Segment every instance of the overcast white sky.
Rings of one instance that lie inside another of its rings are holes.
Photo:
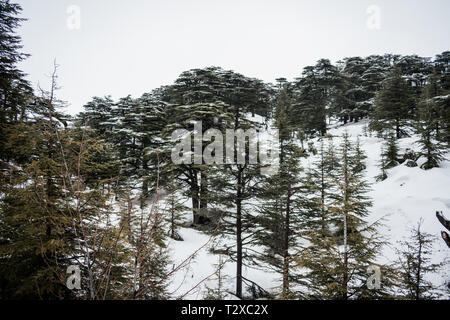
[[[47,75],[51,72],[54,57],[59,65],[59,82],[62,87],[58,96],[71,104],[67,111],[73,114],[82,110],[82,105],[95,96],[112,95],[115,99],[130,94],[135,97],[162,85],[171,84],[181,72],[188,69],[215,65],[270,82],[279,77],[294,78],[299,76],[304,66],[314,64],[319,58],[328,58],[334,62],[345,57],[387,53],[414,54],[431,57],[450,48],[450,0],[387,0],[383,1],[347,0],[166,0],[11,0],[23,6],[22,16],[28,19],[19,31],[24,43],[24,51],[33,55],[20,65],[34,85],[39,81],[42,87],[48,87],[49,81]],[[66,12],[72,4],[80,8],[80,29],[70,29],[67,24],[74,16]],[[366,12],[372,4],[380,9],[380,28],[376,30],[376,11]]]

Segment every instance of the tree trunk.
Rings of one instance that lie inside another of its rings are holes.
[[[325,180],[324,182],[325,177],[325,173],[324,166],[323,161],[324,163],[323,154],[323,150],[321,155],[322,159],[321,170],[321,233],[323,238],[325,238],[326,234],[325,233],[325,222],[326,224],[325,217]]]
[[[344,193],[344,231],[343,229],[344,237],[344,264],[343,287],[343,291],[342,298],[347,301],[348,297],[348,259],[347,236],[347,216],[348,212],[347,205],[349,198],[349,171],[348,173],[349,163],[347,151],[346,149],[344,152],[344,159],[343,163],[344,173],[344,182],[345,186]]]
[[[400,120],[398,119],[396,119],[396,136],[398,140],[400,137]]]
[[[201,170],[200,173],[200,201],[199,206],[200,210],[199,215],[200,213],[199,220],[199,224],[204,224],[206,221],[206,217],[208,202],[207,178],[207,174],[206,174],[205,170]]]
[[[197,183],[195,181],[195,183],[191,185],[191,196],[192,202],[193,218],[193,222],[194,224],[198,224],[199,222],[199,217],[198,213],[199,207],[199,191]]]
[[[348,260],[347,241],[347,215],[348,214],[344,213],[344,267],[343,286],[343,293],[342,298],[347,301],[348,293],[347,285],[348,283]]]
[[[239,164],[239,169],[237,181],[237,186],[236,209],[236,237],[237,255],[236,282],[236,296],[242,299],[242,170]]]
[[[286,210],[285,223],[284,246],[284,252],[283,259],[284,257],[283,274],[283,297],[287,297],[289,290],[289,242],[290,220],[290,212],[291,190],[291,184],[289,180],[288,185],[287,195]]]

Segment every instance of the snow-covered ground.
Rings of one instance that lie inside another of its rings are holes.
[[[411,168],[402,164],[387,171],[389,177],[381,182],[376,182],[375,178],[380,172],[379,165],[381,149],[383,140],[374,136],[364,136],[363,132],[367,122],[363,121],[329,129],[329,134],[333,135],[335,144],[339,144],[342,135],[346,130],[353,140],[359,135],[362,149],[366,152],[366,180],[373,184],[369,194],[373,202],[368,218],[369,222],[383,218],[383,225],[378,230],[388,241],[388,245],[384,249],[377,262],[381,264],[393,262],[397,257],[395,250],[398,246],[398,242],[407,238],[410,234],[410,230],[423,218],[422,231],[436,235],[432,261],[437,263],[449,258],[450,250],[440,238],[440,232],[443,228],[435,216],[435,211],[441,211],[450,219],[450,152],[446,156],[447,160],[441,163],[441,167],[425,171],[419,168],[423,160],[419,159],[419,166]],[[175,268],[184,261],[186,266],[176,273],[171,282],[170,289],[174,296],[189,299],[202,299],[207,287],[214,288],[218,285],[214,274],[220,256],[209,253],[209,249],[214,242],[210,236],[191,228],[181,228],[180,233],[185,241],[170,241],[170,247]],[[270,272],[250,268],[243,266],[243,276],[257,283],[269,291],[280,284],[280,275]],[[225,286],[229,291],[233,292],[235,283],[235,263],[227,262],[222,273],[226,275]],[[448,263],[429,278],[434,284],[443,286],[450,276],[450,266]],[[416,143],[418,136],[399,139],[400,154],[407,148],[417,151],[419,147]],[[304,161],[305,166],[315,159],[311,157]],[[223,240],[233,245],[233,237]],[[186,220],[192,219],[190,213],[186,213]],[[186,261],[195,251],[195,256]]]

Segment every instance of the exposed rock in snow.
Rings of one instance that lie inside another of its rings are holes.
[[[407,163],[406,161],[405,166],[410,167],[416,167],[418,166],[416,161],[412,160],[407,160]]]

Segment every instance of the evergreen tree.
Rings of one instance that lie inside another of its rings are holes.
[[[83,107],[85,111],[80,113],[78,116],[78,121],[83,125],[87,125],[98,132],[98,134],[103,135],[107,133],[111,133],[112,127],[105,126],[112,114],[112,110],[114,103],[110,96],[107,96],[103,98],[95,97]]]
[[[194,122],[201,123],[202,132],[196,134],[203,134],[209,129],[214,128],[225,132],[225,127],[229,126],[232,121],[229,111],[232,106],[234,97],[230,91],[232,87],[230,81],[235,77],[243,77],[232,72],[228,72],[216,67],[201,69],[193,69],[182,73],[172,86],[168,89],[171,105],[166,112],[166,116],[170,121],[164,131],[167,139],[176,129],[183,129],[193,132]],[[179,182],[188,186],[187,194],[192,200],[193,224],[205,224],[208,220],[207,215],[209,200],[209,174],[211,166],[205,165],[201,159],[195,161],[195,157],[191,157],[192,163],[171,166],[170,170]],[[201,154],[208,144],[205,140],[202,144]],[[247,90],[243,86],[241,90]]]
[[[444,92],[448,92],[450,89],[450,71],[449,67],[450,61],[450,51],[445,51],[440,54],[436,55],[434,62],[435,71],[437,74],[439,78],[439,82],[440,86]]]
[[[385,160],[385,155],[381,154],[381,158],[378,165],[381,170],[380,174],[378,174],[375,178],[376,181],[378,182],[386,180],[388,176],[386,171],[387,163],[386,158]]]
[[[22,9],[20,5],[6,1],[0,1],[0,98],[0,160],[8,161],[18,157],[14,149],[6,149],[5,145],[10,139],[14,139],[23,133],[24,127],[22,122],[26,120],[30,113],[34,108],[32,104],[33,98],[33,92],[28,82],[25,78],[25,74],[16,65],[28,57],[28,55],[21,52],[21,38],[16,34],[16,30],[25,19],[18,17]]]
[[[377,128],[387,129],[386,128],[395,130],[397,139],[402,137],[405,133],[404,128],[406,120],[412,118],[414,101],[410,98],[410,89],[398,68],[394,68],[389,75],[383,82],[383,87],[376,97],[376,105],[374,121]]]
[[[389,295],[389,288],[391,284],[390,270],[386,266],[384,269],[386,276],[382,287],[369,290],[365,285],[368,267],[375,264],[375,258],[381,247],[382,241],[376,234],[376,224],[369,225],[364,219],[368,213],[368,209],[371,203],[366,194],[368,190],[368,184],[363,180],[362,157],[357,153],[347,134],[344,134],[343,139],[339,152],[339,166],[333,176],[335,188],[329,210],[335,219],[329,219],[327,223],[329,229],[334,230],[330,235],[323,237],[322,229],[318,227],[305,229],[302,233],[304,238],[309,242],[308,246],[300,251],[297,258],[298,266],[307,270],[302,279],[301,284],[305,285],[306,297],[328,299],[350,299],[374,297],[385,297]]]
[[[231,158],[233,163],[226,164],[223,170],[216,174],[212,183],[215,202],[226,208],[217,213],[224,218],[222,226],[225,232],[236,236],[236,249],[226,248],[232,259],[236,259],[236,296],[242,297],[242,266],[252,258],[245,250],[246,245],[254,242],[254,236],[253,214],[251,213],[249,201],[255,194],[262,177],[260,173],[261,163],[250,163],[249,154],[249,148],[257,144],[256,137],[249,137],[243,149],[239,147],[238,141],[234,140],[234,153]],[[270,99],[264,98],[268,93],[257,80],[244,77],[238,74],[227,72],[228,92],[225,102],[230,120],[226,122],[226,127],[236,132],[240,130],[247,132],[252,129],[258,129],[262,126],[247,115],[257,108],[268,110],[270,106],[264,105]],[[244,155],[244,164],[237,160]]]
[[[419,221],[418,226],[411,230],[411,237],[406,241],[401,242],[402,248],[398,250],[398,267],[400,271],[400,284],[399,282],[400,292],[408,299],[419,300],[436,298],[435,286],[427,279],[427,275],[435,271],[444,264],[431,264],[432,248],[436,237],[421,230],[422,221]]]
[[[388,137],[382,149],[381,158],[382,156],[382,170],[386,170],[394,167],[398,165],[399,163],[398,158],[399,160],[399,151],[397,139],[395,135],[395,133],[391,132],[388,136]]]
[[[328,112],[328,106],[332,103],[336,86],[340,84],[341,80],[338,69],[334,66],[326,59],[320,59],[315,66],[309,66],[305,67],[301,78],[298,78],[294,84],[295,90],[292,109],[291,113],[295,124],[308,134],[320,133],[320,135],[325,135],[327,131],[327,125],[326,121]]]
[[[299,201],[300,183],[299,176],[301,169],[299,163],[304,151],[296,146],[293,133],[293,126],[288,116],[291,106],[291,102],[285,87],[279,94],[275,114],[275,125],[279,132],[280,148],[280,168],[278,173],[267,178],[262,187],[263,191],[261,195],[264,203],[259,210],[260,214],[254,219],[261,229],[256,235],[259,243],[266,248],[259,258],[264,262],[268,263],[273,270],[282,275],[282,298],[288,298],[292,296],[290,285],[292,281],[291,267],[293,262],[291,257],[292,247],[296,247],[297,239],[295,232],[299,225],[300,206]]]
[[[5,297],[52,299],[83,297],[89,299],[97,299],[107,297],[120,297],[119,293],[112,288],[117,281],[122,281],[123,269],[111,266],[124,262],[125,256],[119,253],[122,244],[116,228],[111,225],[110,221],[114,220],[114,212],[108,202],[112,198],[106,186],[114,180],[114,164],[104,156],[110,154],[108,147],[91,132],[76,127],[61,131],[60,124],[49,118],[41,117],[37,123],[30,124],[26,133],[30,137],[27,150],[34,160],[27,163],[22,163],[21,168],[11,177],[6,189],[1,191],[6,195],[1,204],[2,221],[0,227],[5,238],[0,250],[3,262],[2,266],[9,269],[2,270],[1,274],[5,283]],[[82,291],[72,292],[66,288],[66,268],[71,265],[78,265],[82,273]],[[99,279],[108,279],[108,283],[94,282]],[[98,244],[99,239],[103,239],[102,244]]]
[[[178,241],[183,240],[179,234],[177,230],[182,225],[184,221],[183,214],[186,209],[187,209],[182,200],[180,200],[181,196],[177,189],[173,187],[166,190],[167,194],[165,201],[165,211],[167,216],[166,219],[169,225],[169,231],[168,233],[171,238]]]
[[[224,287],[224,283],[226,279],[227,281],[227,277],[223,272],[224,267],[227,261],[223,259],[223,255],[219,254],[218,263],[214,265],[217,271],[216,270],[217,282],[217,287],[213,288],[207,288],[207,292],[206,295],[205,300],[224,300],[226,297],[226,293]]]
[[[335,107],[334,113],[343,120],[344,124],[348,122],[357,121],[368,114],[371,110],[372,107],[370,99],[372,95],[364,85],[365,77],[374,76],[365,74],[369,67],[368,63],[363,59],[359,57],[353,57],[344,59],[342,73],[345,80],[344,84],[339,91],[339,98]],[[336,107],[340,111],[336,112]]]
[[[415,55],[408,55],[400,57],[396,65],[399,68],[406,82],[410,88],[410,92],[412,93],[415,100],[419,98],[421,94],[422,88],[426,85],[428,77],[433,71],[433,65],[430,58],[426,57],[426,58]]]
[[[122,215],[121,224],[129,246],[129,254],[132,261],[129,266],[130,271],[128,275],[130,280],[129,286],[125,288],[125,294],[128,299],[162,299],[167,298],[168,294],[166,290],[167,284],[167,267],[170,262],[166,241],[166,225],[160,201],[157,197],[153,198],[151,205],[145,206],[141,206],[139,198],[131,198],[129,190],[125,195],[126,199],[122,206]]]
[[[444,159],[444,154],[446,150],[446,146],[440,141],[441,137],[439,133],[440,121],[439,115],[440,115],[436,102],[433,98],[433,93],[436,94],[436,82],[433,76],[430,83],[424,89],[422,101],[419,103],[418,112],[418,120],[415,125],[416,129],[416,133],[421,136],[417,143],[421,146],[421,150],[418,155],[426,158],[426,162],[421,165],[421,168],[428,170],[435,167],[439,167],[439,163]]]
[[[333,212],[330,211],[331,204],[334,198],[335,186],[335,178],[337,169],[339,164],[335,154],[336,151],[331,137],[328,141],[328,147],[326,148],[325,142],[321,139],[318,155],[318,160],[314,162],[312,167],[307,172],[304,184],[304,192],[308,195],[304,201],[304,207],[302,228],[308,230],[320,230],[320,236],[323,237],[329,236],[331,232],[330,227],[334,217]]]
[[[25,78],[25,74],[16,65],[25,59],[29,56],[19,51],[22,49],[21,37],[16,34],[15,31],[25,19],[18,17],[23,8],[18,4],[12,3],[8,0],[0,2],[0,45],[1,49],[0,54],[0,98],[0,120],[1,130],[6,122],[22,121],[26,117],[30,107],[29,101],[32,96],[32,90],[28,82]],[[5,136],[0,132],[2,137]]]

